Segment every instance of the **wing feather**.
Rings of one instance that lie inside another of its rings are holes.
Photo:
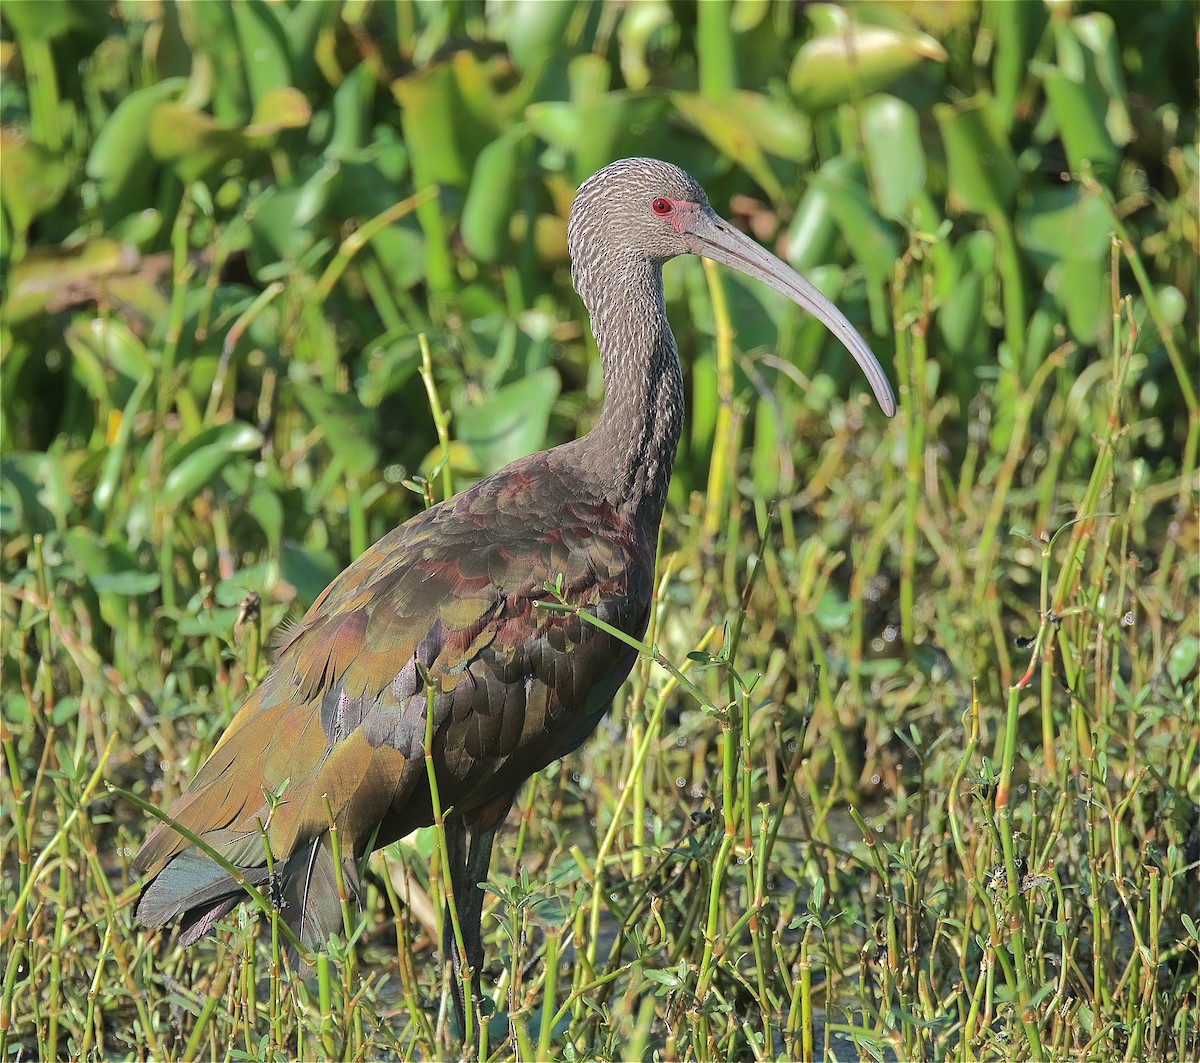
[[[530,774],[578,746],[590,734],[633,664],[634,651],[573,613],[536,608],[559,580],[565,601],[639,637],[649,616],[653,539],[602,502],[577,499],[547,511],[544,500],[574,491],[567,474],[547,468],[545,453],[515,464],[500,484],[491,479],[416,518],[379,541],[326,588],[303,619],[282,637],[274,667],[247,701],[171,814],[238,865],[261,869],[266,860],[259,831],[262,823],[277,867],[283,869],[285,915],[308,942],[341,926],[328,833],[330,809],[339,830],[348,882],[356,883],[354,864],[368,846],[390,841],[431,819],[423,753],[428,705],[433,704],[434,759],[444,804],[470,816],[473,809],[493,809]],[[164,872],[189,848],[186,840],[164,824],[152,834],[135,861],[150,876],[138,910],[145,922],[164,922],[172,911],[207,929],[237,886],[211,870],[199,875],[194,852],[173,876]],[[165,899],[167,882],[180,896],[176,904]]]

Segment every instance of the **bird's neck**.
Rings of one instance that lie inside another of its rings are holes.
[[[604,371],[605,399],[596,427],[578,442],[586,473],[602,494],[653,534],[661,517],[682,426],[684,403],[682,375],[676,345],[666,318],[660,265],[642,259],[605,265],[612,267],[604,283],[584,294]]]

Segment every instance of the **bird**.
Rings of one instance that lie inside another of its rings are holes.
[[[526,778],[578,748],[595,730],[636,661],[637,650],[582,614],[638,641],[650,617],[657,538],[684,416],[683,370],[665,309],[661,267],[680,254],[703,255],[773,287],[821,320],[856,359],[886,415],[896,406],[887,376],[856,329],[812,284],[714,212],[701,185],[680,167],[650,158],[628,158],[606,165],[578,187],[566,231],[573,285],[586,308],[603,369],[605,394],[594,428],[573,441],[523,457],[413,517],[380,539],[337,576],[279,641],[271,668],[242,705],[202,768],[134,858],[143,880],[134,915],[148,928],[179,923],[181,944],[192,945],[247,896],[243,884],[175,827],[177,823],[233,865],[243,881],[262,888],[304,946],[319,949],[344,926],[330,822],[337,828],[343,886],[351,901],[361,901],[360,867],[370,852],[434,821],[425,753],[427,714],[432,713],[430,754],[442,808],[451,883],[476,1001],[483,955],[480,917],[494,838]],[[442,961],[461,962],[447,918]]]

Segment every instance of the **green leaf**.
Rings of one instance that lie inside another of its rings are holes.
[[[161,503],[168,507],[178,507],[214,482],[226,464],[237,456],[253,452],[262,446],[262,435],[254,426],[241,422],[231,422],[206,430],[179,450],[169,455],[164,464],[169,469],[160,496]]]
[[[120,405],[125,404],[137,382],[154,373],[154,367],[144,345],[122,321],[107,318],[94,318],[74,323],[65,331],[65,339],[78,364],[91,369],[83,374],[83,381],[98,401]]]
[[[0,524],[9,538],[19,533],[27,535],[48,532],[66,523],[74,505],[68,468],[56,454],[38,452],[17,452],[0,457]]]
[[[819,625],[826,631],[830,631],[843,629],[848,623],[853,612],[853,606],[847,601],[834,591],[830,590],[823,594],[814,612],[814,617]]]
[[[937,41],[913,28],[901,29],[877,25],[864,25],[853,21],[855,9],[846,10],[829,4],[810,4],[806,12],[816,25],[825,27],[799,49],[790,70],[788,82],[799,106],[811,114],[879,91],[927,60],[944,63],[948,54]]]
[[[1072,171],[1079,174],[1087,163],[1100,176],[1106,178],[1114,174],[1121,150],[1109,134],[1105,119],[1109,103],[1099,86],[1077,81],[1055,68],[1040,67],[1047,98]]]
[[[770,105],[764,98],[752,93],[741,92],[729,97],[709,98],[687,93],[674,93],[670,97],[679,113],[689,120],[711,144],[746,170],[774,201],[779,202],[783,197],[782,187],[763,154],[763,135],[769,136],[773,147],[783,149],[775,153],[791,158],[800,158],[808,146],[807,130],[794,120],[791,124],[791,136],[777,122],[772,123],[763,113]]]
[[[1017,215],[1016,231],[1021,246],[1043,270],[1064,259],[1100,260],[1107,267],[1112,228],[1111,220],[1102,200],[1097,196],[1085,194],[1078,185],[1037,186],[1023,203]]]
[[[856,261],[876,284],[886,283],[900,248],[899,240],[894,227],[883,218],[872,204],[862,178],[862,172],[858,162],[846,156],[836,156],[824,165],[813,181],[825,191],[830,211],[842,234],[851,248]]]
[[[620,21],[617,32],[620,45],[620,67],[626,85],[633,90],[642,90],[649,84],[652,74],[650,55],[652,38],[671,27],[674,21],[669,5],[661,0],[645,0],[626,8]],[[576,57],[573,63],[585,57]]]
[[[254,146],[241,131],[222,127],[211,116],[181,103],[165,102],[155,108],[150,120],[148,139],[150,151],[156,159],[171,166],[183,181],[195,180],[222,166],[230,160],[244,156],[254,150]]]
[[[293,543],[284,543],[280,556],[281,578],[295,588],[297,596],[307,608],[339,573],[343,567],[329,551],[304,547]]]
[[[479,68],[479,62],[467,52],[458,52],[453,61],[428,67],[393,83],[393,91],[401,106],[404,140],[411,155],[420,187],[430,184],[463,188],[469,185],[473,165],[480,152],[499,132],[495,114],[473,112],[465,97],[472,93],[471,82],[487,82],[486,76]]]
[[[0,200],[14,230],[23,236],[31,223],[56,205],[67,189],[71,176],[68,161],[59,153],[54,153],[28,139],[16,129],[6,126],[0,129]]]
[[[341,461],[347,474],[356,478],[364,476],[376,467],[378,460],[378,449],[375,441],[378,434],[378,417],[375,411],[365,408],[357,396],[352,394],[329,394],[319,385],[309,382],[290,381],[290,388],[316,426],[322,429],[326,443],[333,455]]]
[[[961,209],[987,215],[1008,212],[1015,198],[1018,182],[1018,173],[1009,142],[995,118],[993,102],[987,94],[982,92],[958,104],[937,104],[933,108],[946,150],[950,186],[949,197]]]
[[[938,326],[949,351],[965,359],[980,344],[990,327],[985,314],[987,287],[995,284],[996,240],[990,232],[981,230],[964,235],[953,248],[953,284],[945,296],[937,317]]]
[[[151,593],[159,588],[160,580],[157,572],[143,570],[135,556],[124,546],[101,540],[97,534],[82,525],[67,530],[65,537],[66,548],[71,558],[77,563],[97,593],[112,593],[124,596],[138,596]]]
[[[489,5],[489,12],[494,6],[500,17],[490,19],[492,31],[504,40],[510,58],[519,71],[537,70],[550,56],[560,53],[569,23],[574,14],[574,5],[567,3],[517,3],[502,5]]]
[[[287,39],[275,9],[261,0],[242,0],[230,6],[240,48],[240,52],[250,94],[256,110],[270,93],[288,88],[292,83]]]
[[[1200,638],[1193,636],[1185,636],[1171,648],[1167,661],[1167,670],[1173,682],[1178,685],[1182,685],[1185,681],[1196,674],[1200,658]]]
[[[485,474],[496,470],[516,459],[536,450],[544,444],[550,413],[560,387],[559,375],[553,368],[544,368],[524,378],[501,388],[491,397],[480,404],[456,410],[456,432],[458,439],[470,449]]]
[[[257,103],[251,122],[245,129],[246,136],[259,137],[268,137],[284,129],[301,128],[308,125],[312,117],[311,105],[301,92],[289,86],[269,90]]]
[[[509,230],[530,153],[525,148],[529,138],[523,127],[516,127],[485,147],[477,159],[462,212],[461,231],[464,244],[472,256],[481,262],[494,263],[510,252]]]
[[[910,205],[926,185],[926,161],[921,141],[919,115],[911,105],[893,96],[878,94],[863,103],[862,112],[864,142],[874,190],[883,216],[895,220],[904,218]]]
[[[149,145],[149,133],[152,116],[160,104],[177,99],[188,83],[185,78],[170,78],[135,91],[120,102],[101,128],[88,155],[85,172],[96,184],[102,203],[111,208],[111,216],[118,219],[152,201],[151,190],[158,174]]]
[[[830,263],[833,257],[833,249],[837,236],[837,226],[830,208],[828,191],[818,183],[810,181],[796,209],[787,233],[787,259],[795,269],[803,274],[816,267]]]

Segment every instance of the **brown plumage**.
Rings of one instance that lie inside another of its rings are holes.
[[[432,821],[424,754],[427,698],[422,672],[433,686],[433,756],[442,804],[455,810],[447,826],[454,890],[472,968],[481,964],[480,908],[494,834],[526,777],[578,747],[591,734],[635,661],[631,648],[574,614],[534,608],[559,578],[566,602],[637,638],[644,633],[649,616],[656,538],[683,415],[682,374],[663,304],[661,265],[679,253],[703,253],[772,285],[820,316],[863,366],[885,413],[895,409],[885,375],[849,322],[793,271],[714,215],[696,181],[674,166],[642,158],[613,163],[583,184],[572,210],[568,234],[575,285],[589,312],[604,368],[607,395],[597,426],[581,439],[520,460],[390,532],[334,580],[283,642],[271,671],[248,700],[171,814],[260,886],[268,880],[260,822],[265,824],[277,876],[270,893],[304,944],[318,947],[342,927],[326,801],[337,823],[346,885],[358,897],[357,863],[370,851]],[[180,921],[185,945],[202,935],[245,896],[233,878],[168,825],[157,827],[134,861],[146,876],[136,915],[148,926]],[[273,811],[264,792],[282,796]]]

